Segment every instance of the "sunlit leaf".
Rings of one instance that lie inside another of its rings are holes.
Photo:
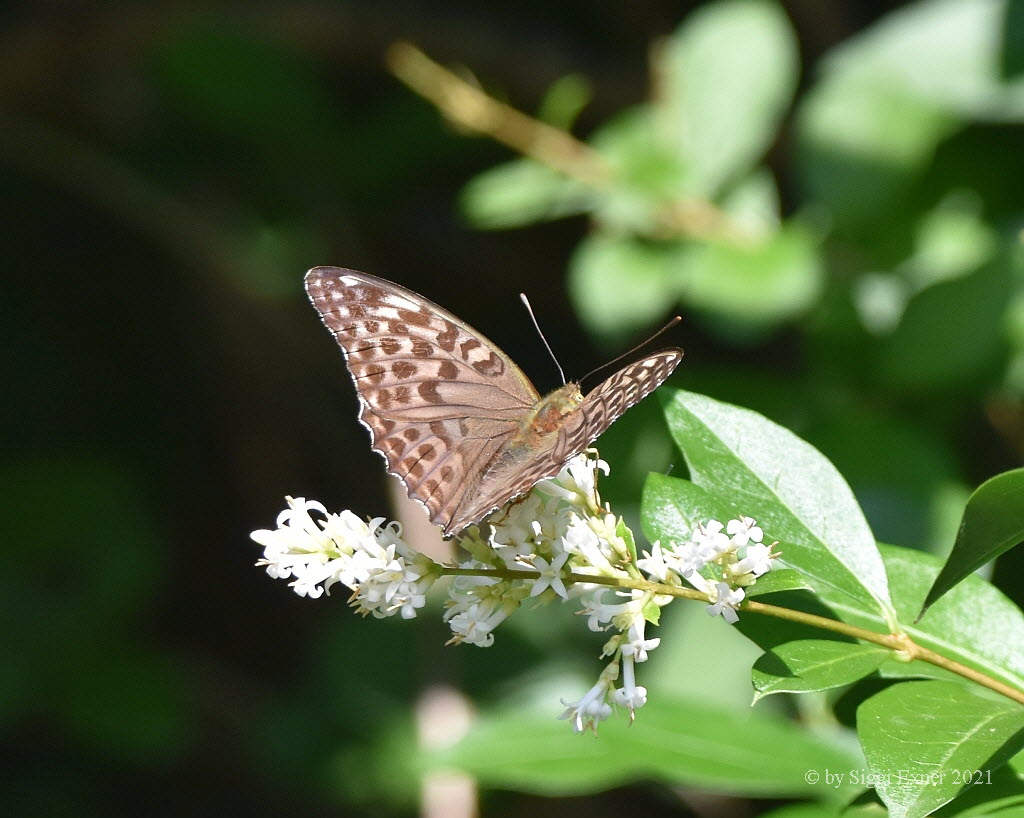
[[[660,321],[675,303],[671,261],[673,248],[664,244],[601,233],[586,238],[579,244],[570,262],[569,283],[570,293],[580,317],[593,331],[606,336],[614,336]]]
[[[840,591],[887,616],[890,605],[885,570],[869,528],[847,484],[822,454],[787,430],[756,413],[688,392],[663,390],[667,421],[676,441],[685,456],[693,482],[721,502],[733,505],[736,515],[754,516],[769,538],[787,542],[783,563],[799,570],[816,589],[826,586]],[[672,538],[652,526],[655,537]],[[658,522],[649,515],[646,525]]]
[[[785,692],[798,693],[825,690],[853,683],[875,671],[892,653],[888,650],[878,646],[826,640],[801,640],[780,645],[762,656],[755,662],[752,673],[756,701],[766,695]]]
[[[685,303],[746,324],[763,324],[789,319],[805,311],[814,303],[822,289],[823,273],[816,242],[806,230],[796,223],[791,223],[777,233],[747,245],[737,242],[705,242],[689,246],[680,252],[676,277],[680,284],[681,300]]]
[[[965,685],[942,681],[900,682],[866,700],[857,711],[858,731],[869,767],[877,776],[876,790],[895,818],[915,818],[926,815],[951,800],[975,780],[972,774],[965,783],[965,772],[980,771],[983,783],[985,771],[997,768],[1024,745],[1024,707],[1008,699],[995,698],[978,692]]]
[[[1024,541],[1024,469],[1016,469],[996,476],[983,483],[971,496],[965,509],[955,543],[939,575],[930,589],[922,607],[922,616],[931,604],[963,579],[991,560]]]
[[[585,211],[592,202],[593,194],[587,188],[552,169],[528,159],[521,159],[502,164],[481,173],[468,182],[461,192],[460,205],[465,215],[475,227],[482,229],[503,229],[523,226],[535,222],[560,218]]]
[[[431,763],[465,770],[488,786],[560,795],[602,791],[626,782],[644,778],[738,794],[801,794],[827,798],[848,795],[850,791],[824,792],[805,781],[806,769],[829,766],[844,770],[857,763],[848,753],[765,711],[724,709],[702,702],[662,699],[648,703],[632,727],[625,718],[613,718],[601,724],[598,740],[574,734],[570,725],[551,716],[513,710],[487,715],[453,751],[430,758]]]
[[[706,5],[689,16],[661,53],[660,70],[663,83],[660,115],[664,118],[680,156],[685,157],[689,170],[685,192],[712,196],[724,184],[746,171],[774,141],[778,124],[794,92],[798,69],[796,41],[787,17],[776,4],[751,0],[722,0]]]

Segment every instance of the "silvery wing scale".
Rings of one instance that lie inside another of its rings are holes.
[[[659,386],[674,370],[683,355],[679,348],[664,349],[623,367],[584,396],[576,383],[569,383],[542,398],[520,368],[493,343],[458,318],[422,296],[389,281],[361,272],[335,267],[315,267],[306,274],[305,287],[311,301],[342,350],[360,402],[360,420],[370,432],[372,448],[385,458],[388,470],[402,481],[410,497],[424,505],[432,522],[442,527],[445,537],[451,537],[532,488],[538,481],[556,475],[567,461],[584,450],[624,412]]]

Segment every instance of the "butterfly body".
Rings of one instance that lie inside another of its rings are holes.
[[[667,349],[622,368],[584,397],[576,383],[569,383],[542,398],[527,377],[496,345],[447,311],[415,293],[384,279],[344,268],[320,267],[311,269],[304,280],[311,301],[343,350],[361,405],[360,420],[370,431],[373,449],[385,458],[390,472],[400,477],[410,496],[424,504],[432,521],[442,526],[449,537],[528,490],[539,480],[556,475],[567,460],[580,453],[625,410],[658,386],[678,364],[682,350]]]

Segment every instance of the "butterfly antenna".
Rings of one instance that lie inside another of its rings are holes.
[[[529,301],[525,293],[520,293],[520,298],[526,309],[536,330],[559,372],[563,385],[566,383],[564,372],[558,360],[554,354],[541,329],[536,318]]]
[[[668,323],[652,335],[626,352],[621,354],[612,360],[592,370],[580,379],[581,384],[586,378],[600,371],[611,366],[634,353],[652,342],[658,337],[679,323],[682,319],[677,315],[671,319]]]

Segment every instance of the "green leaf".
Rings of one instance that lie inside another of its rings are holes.
[[[662,244],[641,241],[622,236],[599,233],[586,238],[580,242],[570,262],[569,291],[580,319],[594,332],[609,337],[616,337],[661,319],[675,304],[675,288],[671,278],[671,251]]]
[[[893,87],[886,77],[860,77],[831,72],[808,95],[801,106],[797,121],[799,149],[795,154],[802,163],[801,174],[812,198],[825,205],[840,225],[871,225],[888,218],[917,174],[925,168],[939,142],[954,128],[955,122],[945,113],[902,89]]]
[[[916,3],[885,16],[869,29],[834,52],[829,66],[850,75],[885,77],[890,84],[963,117],[985,118],[997,121],[1018,121],[1024,117],[1024,77],[1008,81],[1002,74],[998,56],[1009,43],[1003,40],[1008,11],[1018,4],[1014,0],[932,0]]]
[[[947,560],[925,599],[919,618],[926,612],[931,604],[963,579],[991,560],[1024,541],[1024,468],[1003,473],[986,481],[971,495],[964,512],[956,540]]]
[[[692,393],[661,389],[663,398],[670,430],[686,459],[693,482],[721,502],[732,505],[736,513],[756,518],[768,538],[787,542],[784,563],[800,571],[818,592],[829,587],[879,612],[885,619],[891,619],[891,605],[884,566],[870,531],[848,485],[822,454],[787,430],[756,413]]]
[[[679,155],[685,159],[689,170],[685,192],[711,195],[746,171],[774,141],[779,122],[795,91],[798,68],[796,39],[786,16],[775,3],[729,0],[706,5],[689,16],[662,52],[658,73],[663,79],[660,115],[668,126]]]
[[[781,645],[761,656],[754,664],[752,678],[755,690],[754,702],[767,695],[784,692],[797,693],[825,690],[853,683],[875,671],[891,655],[889,650],[876,646],[826,640],[802,640]]]
[[[763,240],[750,244],[707,242],[685,246],[677,260],[681,299],[685,303],[748,324],[768,324],[789,319],[805,311],[816,302],[823,286],[823,271],[816,242],[806,229],[794,222]]]
[[[564,217],[586,211],[593,203],[594,195],[589,189],[553,170],[529,159],[521,159],[499,165],[477,175],[464,186],[460,195],[460,206],[467,219],[476,227],[482,229],[506,229]]]
[[[902,388],[948,388],[950,383],[976,378],[979,370],[996,363],[1003,341],[1003,317],[1012,292],[1012,274],[1016,253],[1012,250],[1001,254],[972,274],[928,287],[910,300],[896,330],[879,344],[875,357],[875,369],[882,378]]]
[[[991,697],[956,683],[942,681],[901,682],[866,700],[857,710],[858,731],[870,771],[877,776],[876,790],[894,818],[913,818],[926,815],[953,799],[964,787],[964,771],[994,770],[1024,746],[1024,707],[1008,699]]]
[[[700,702],[661,699],[649,701],[632,727],[626,718],[614,718],[601,724],[599,739],[574,734],[570,725],[547,714],[532,714],[519,708],[502,710],[485,718],[451,751],[426,760],[440,767],[464,769],[487,786],[550,794],[575,794],[602,791],[632,780],[649,779],[729,793],[751,795],[807,795],[843,798],[844,791],[825,793],[804,781],[806,769],[828,766],[845,770],[858,763],[847,752],[764,710],[739,712]]]
[[[991,584],[976,575],[970,575],[935,602],[919,622],[913,621],[922,606],[926,591],[939,573],[941,562],[934,556],[910,549],[881,545],[880,549],[885,561],[898,618],[905,632],[918,644],[978,670],[1016,688],[1024,690],[1024,613]],[[915,667],[921,675],[935,675],[939,669],[921,662],[907,664],[894,662],[886,664],[899,664],[905,672]],[[879,630],[879,623],[864,620],[853,623]]]
[[[768,594],[797,590],[812,590],[800,572],[790,569],[776,569],[758,578],[754,585],[745,588],[745,598],[751,598]]]
[[[622,538],[625,542],[630,556],[631,562],[635,565],[638,558],[637,550],[635,540],[632,531],[626,524],[624,520],[620,517],[616,526],[616,535]]]
[[[590,101],[593,95],[592,88],[586,78],[579,74],[570,74],[557,79],[547,91],[538,112],[538,119],[558,128],[568,131],[582,110]]]

